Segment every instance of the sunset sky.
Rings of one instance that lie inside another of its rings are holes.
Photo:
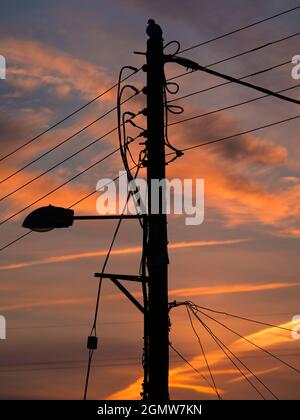
[[[205,179],[205,213],[203,225],[187,227],[184,215],[169,216],[169,278],[170,300],[190,300],[202,306],[252,318],[289,329],[294,327],[292,317],[300,314],[299,244],[300,238],[300,118],[192,151],[167,166],[167,177]],[[120,68],[125,65],[141,67],[146,57],[132,53],[146,51],[146,21],[151,18],[161,25],[165,43],[176,39],[184,49],[299,5],[295,0],[240,1],[236,0],[187,1],[105,0],[25,1],[0,2],[0,54],[7,59],[7,80],[0,80],[0,159],[116,83]],[[87,361],[86,341],[92,323],[98,284],[93,274],[100,271],[116,225],[115,221],[76,222],[70,229],[52,231],[46,234],[32,233],[0,252],[0,314],[7,318],[7,340],[0,340],[0,399],[82,399]],[[116,177],[123,168],[120,156],[116,154],[6,222],[2,222],[100,159],[118,146],[117,132],[112,133],[58,167],[3,200],[5,196],[115,127],[117,123],[117,113],[113,112],[80,134],[0,185],[0,249],[27,231],[21,225],[26,215],[35,208],[50,204],[68,207],[95,190],[98,179]],[[138,399],[141,390],[143,321],[140,313],[108,280],[104,280],[98,324],[99,348],[95,354],[88,395],[92,399]],[[179,149],[231,135],[300,115],[299,105],[269,97],[169,127],[169,140]],[[275,91],[296,87],[283,93],[300,100],[300,81],[291,78],[292,57],[300,54],[300,35],[211,67],[238,78],[283,63],[287,64],[245,80]],[[300,8],[284,15],[188,51],[182,55],[205,66],[258,46],[299,32]],[[300,375],[207,318],[203,318],[214,332],[281,399],[300,399]],[[117,93],[114,89],[65,122],[0,163],[0,182],[115,106]],[[292,339],[290,332],[215,314],[216,319],[300,369],[299,340]],[[219,349],[202,326],[196,324],[213,371],[218,390],[224,399],[260,398]],[[185,109],[183,114],[170,116],[170,123],[256,98],[262,94],[245,87],[229,84],[174,102]],[[135,220],[124,221],[107,268],[108,272],[137,274],[141,255],[141,228]],[[216,395],[204,379],[170,350],[170,396],[174,399],[216,399]],[[209,379],[200,349],[185,308],[181,307],[171,311],[171,343],[190,363]],[[178,97],[222,83],[220,78],[197,72],[175,80],[180,86]],[[75,214],[96,214],[97,193],[74,207]],[[136,112],[145,107],[145,96],[140,94],[126,104],[124,110]],[[146,84],[145,74],[141,71],[127,81],[140,89]],[[174,63],[165,66],[167,79],[185,71]],[[140,285],[127,286],[141,300]],[[133,137],[140,132],[131,126],[128,131]],[[142,146],[135,144],[132,150],[136,155]],[[146,121],[140,117],[137,122],[145,128]],[[262,388],[267,399],[273,397]]]

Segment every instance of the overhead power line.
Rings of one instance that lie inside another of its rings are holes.
[[[21,149],[44,135],[84,109],[100,98],[105,95],[118,86],[119,81],[112,86],[108,89],[98,95],[57,122],[29,140],[17,148],[10,152],[6,155],[0,158],[0,162],[14,154]],[[260,20],[249,25],[242,27],[238,29],[208,40],[204,42],[191,47],[180,51],[182,53],[201,46],[209,43],[216,40],[256,25],[298,9],[300,8],[300,6],[295,7],[271,16],[265,19]],[[269,42],[260,46],[235,55],[211,64],[206,67],[211,66],[236,58],[240,56],[263,48],[291,38],[300,34],[297,33],[285,37],[275,41]],[[132,68],[135,72],[121,79],[122,82],[128,80],[134,74],[141,70]],[[6,180],[7,179],[3,179],[0,183]],[[77,132],[74,136],[78,134]],[[95,122],[99,120],[97,119]]]
[[[2,374],[11,373],[22,372],[24,371],[29,372],[42,371],[61,370],[78,369],[82,369],[86,368],[85,360],[79,360],[75,363],[66,361],[62,362],[47,362],[48,366],[26,367],[21,367],[20,368],[21,364],[16,364],[6,365],[4,369],[4,367],[0,367],[0,371]],[[131,359],[127,358],[117,359],[114,364],[114,359],[108,359],[111,363],[107,363],[105,358],[104,363],[100,363],[99,364],[100,360],[96,360],[93,367],[106,367],[111,368],[116,367],[125,367],[129,365],[136,365],[140,360],[140,358]],[[175,348],[170,346],[179,357],[182,360],[188,365],[197,373],[202,373],[190,363],[187,359],[187,357],[195,357],[199,354],[186,354],[185,357],[178,351],[175,350]],[[259,356],[256,356],[246,356],[243,358],[252,358],[256,359],[264,357],[263,355]],[[170,361],[172,363],[178,363],[176,359],[171,358]],[[207,381],[207,379],[203,374],[202,378]],[[292,354],[295,356],[300,356],[298,352],[297,354]],[[219,359],[214,359],[211,361],[218,361]],[[40,363],[35,363],[38,365]]]
[[[265,48],[279,43],[300,35],[300,31],[296,33],[292,34],[276,40],[275,41],[271,41],[261,45],[234,55],[224,59],[219,60],[210,64],[205,67],[209,67],[214,66],[221,63],[234,59]]]
[[[99,137],[87,145],[83,147],[77,151],[73,153],[61,161],[31,179],[20,186],[14,190],[8,193],[0,198],[0,202],[7,198],[11,196],[25,187],[29,185],[33,182],[39,179],[45,175],[49,173],[64,163],[81,153],[100,141],[104,139],[118,129],[115,127],[103,135]]]
[[[25,187],[29,185],[33,182],[39,179],[50,172],[69,160],[78,155],[89,148],[105,138],[109,135],[116,131],[118,129],[118,125],[116,127],[110,130],[103,135],[97,138],[88,144],[77,151],[73,153],[56,164],[31,179],[20,186],[19,187],[0,198],[0,202],[5,199],[11,196]],[[131,121],[137,115],[133,114],[128,120],[124,121],[124,124]]]
[[[0,371],[5,373],[6,369],[15,368],[19,369],[20,367],[41,366],[41,370],[42,369],[48,370],[48,368],[54,365],[69,366],[67,365],[74,364],[84,363],[87,361],[84,359],[76,359],[72,360],[56,360],[58,361],[50,360],[44,360],[39,362],[35,361],[13,363],[5,364],[0,365]],[[130,362],[137,362],[141,359],[138,357],[124,357],[120,358],[106,357],[101,359],[101,361],[108,362],[119,362],[123,364]],[[262,354],[253,354],[249,355],[245,355],[244,358],[248,359],[257,359],[269,357],[269,356]],[[199,352],[196,353],[185,353],[185,357],[186,358],[182,359],[182,356],[178,356],[186,363],[187,358],[194,358],[199,356]],[[288,353],[290,354],[283,353],[280,355],[285,356],[287,355],[295,357],[296,356],[300,356],[299,352]],[[209,360],[216,362],[220,360],[218,357],[213,357]],[[207,378],[203,374],[203,378],[211,387],[211,385]],[[99,362],[99,359],[94,359],[94,362]],[[193,368],[198,374],[200,371]],[[81,366],[86,368],[86,364]],[[174,358],[173,363],[177,360]],[[174,352],[178,355],[179,352]],[[101,323],[102,325],[106,323]]]
[[[170,347],[180,358],[182,360],[203,379],[205,380],[215,393],[215,390],[213,386],[205,376],[187,360],[187,358],[183,356],[181,352],[180,352],[175,348],[171,342],[169,344]]]
[[[200,90],[191,92],[191,93],[176,97],[177,98],[168,101],[168,103],[171,103],[184,99],[212,90],[216,89],[218,88],[233,83],[231,82],[223,82]],[[241,80],[261,74],[280,67],[285,65],[290,64],[290,61],[286,61],[284,62],[279,64],[257,72],[249,74],[239,78],[239,80]],[[285,90],[277,91],[277,93],[293,89],[294,87],[298,87],[300,85],[295,85]],[[262,97],[266,97],[270,95],[264,95],[266,96],[262,96]],[[260,98],[256,98],[254,99],[258,99]]]
[[[267,128],[278,125],[295,120],[299,118],[300,118],[300,114],[293,117],[288,118],[268,124],[264,125],[248,130],[231,135],[213,140],[191,146],[181,149],[183,151],[193,150],[194,149],[216,143],[232,139],[261,130]],[[173,153],[168,153],[171,154],[175,154]]]
[[[299,10],[300,6],[300,5],[295,7],[294,7],[275,14],[263,19],[258,20],[250,24],[243,26],[231,31],[225,33],[214,37],[190,47],[184,49],[179,52],[179,54],[186,52],[191,50],[208,44],[215,41],[226,37],[235,34],[244,30],[255,26],[268,21],[284,15],[293,11]]]
[[[290,329],[272,324],[256,320],[245,317],[227,312],[226,311],[222,311],[211,309],[203,306],[192,304],[195,305],[197,308],[202,309],[207,310],[207,311],[215,313],[220,315],[224,315],[238,319],[250,322],[261,325],[279,329],[284,330],[290,332],[294,330]]]
[[[206,146],[211,144],[218,143],[232,139],[237,138],[241,136],[267,128],[288,122],[298,119],[300,115],[296,115],[296,116],[285,119],[244,131],[231,135],[213,140],[187,147],[181,150],[183,151],[187,151]],[[62,184],[57,187],[53,190],[38,199],[24,208],[3,220],[0,224],[0,226],[13,218],[41,200],[59,189],[84,173],[102,161],[102,159],[98,161],[78,174],[74,177]],[[11,242],[7,244],[0,248],[0,252],[13,244],[29,234],[30,232],[26,234],[22,235]],[[76,202],[72,207],[88,198],[93,195],[97,191],[93,191]],[[118,148],[111,152],[111,155],[115,153],[120,149]],[[167,155],[174,155],[174,152],[171,152]],[[134,165],[133,169],[136,167]]]
[[[216,385],[215,380],[206,355],[202,342],[198,333],[197,332],[193,322],[192,318],[190,314],[190,309],[187,305],[186,307],[187,313],[189,318],[190,324],[199,344],[203,357],[205,361],[206,366],[212,381],[216,394],[219,400],[221,400],[222,399],[218,391],[218,389]]]
[[[20,214],[26,210],[39,202],[43,199],[47,197],[72,181],[90,170],[120,150],[117,148],[112,151],[108,154],[103,157],[102,158],[86,168],[63,183],[53,189],[49,192],[40,197],[22,209],[7,217],[3,220],[0,222],[0,226]]]
[[[298,32],[288,36],[275,40],[247,50],[233,55],[217,61],[210,63],[204,67],[209,68],[224,62],[230,61],[234,59],[251,53],[276,44],[292,38],[300,35],[300,32]],[[167,81],[171,81],[179,78],[185,76],[194,72],[194,70],[193,70],[182,73],[178,75],[168,79]],[[286,64],[290,64],[290,60],[285,63]],[[241,80],[243,79],[238,79]]]
[[[5,155],[0,158],[0,162],[1,162],[14,154],[26,146],[30,144],[50,131],[67,120],[87,107],[91,104],[105,95],[118,86],[118,83],[116,83],[108,89],[98,95],[91,100],[86,103],[69,114],[68,115],[52,125],[37,135],[33,137],[17,148]],[[137,69],[131,68],[135,71],[121,80],[123,81],[127,80],[131,77],[141,69]]]
[[[299,105],[300,101],[296,99],[279,94],[274,92],[269,89],[247,82],[235,77],[213,70],[210,68],[201,65],[195,62],[188,59],[170,55],[166,58],[168,62],[173,62],[196,71],[201,71],[224,79],[230,82],[244,86],[255,90],[275,97],[281,99],[285,101],[291,102]]]
[[[252,77],[268,72],[272,70],[291,63],[291,59],[288,60],[280,63],[255,72],[249,74],[242,77],[236,78],[239,80],[243,80],[247,78]],[[172,81],[182,77],[186,76],[195,72],[195,70],[190,70],[192,71],[186,71],[168,79],[166,80],[168,81]],[[198,92],[199,93],[214,89],[219,87],[222,86],[232,83],[231,81],[226,81],[228,82],[223,82],[216,85],[214,85],[208,88]],[[209,67],[209,65],[206,66]]]
[[[252,103],[264,98],[270,97],[270,95],[263,95],[258,97],[241,102],[235,104],[220,108],[200,114],[180,120],[167,124],[170,126],[175,125],[197,119],[207,116],[211,115],[227,110],[242,106],[247,104]],[[300,87],[300,84],[297,84],[297,85],[277,91],[277,93],[289,91],[294,89]]]
[[[228,352],[242,364],[249,372],[253,376],[272,394],[274,398],[278,399],[276,395],[247,367],[243,361],[234,354],[232,350],[231,350],[214,334],[209,326],[203,321],[202,317],[200,318],[198,314],[204,315],[205,316],[224,328],[263,352],[268,356],[270,356],[278,361],[287,367],[293,370],[298,373],[300,373],[300,370],[295,367],[289,363],[283,360],[277,355],[268,350],[252,341],[247,337],[234,330],[227,325],[215,318],[209,315],[206,311],[215,312],[215,313],[235,317],[239,319],[254,322],[258,324],[266,325],[273,328],[280,329],[288,330],[289,332],[292,330],[283,327],[261,322],[238,316],[228,313],[224,311],[219,311],[208,308],[202,307],[190,301],[186,301],[180,302],[174,301],[169,304],[170,309],[184,305],[188,310],[190,309],[193,314],[200,323],[209,333],[224,353],[231,361],[237,368],[244,377],[248,380],[244,374],[235,363],[228,354]],[[265,399],[264,397],[251,381],[248,381],[259,392],[261,396]],[[198,337],[198,334],[195,335]]]
[[[9,179],[23,170],[63,144],[70,140],[83,131],[116,109],[118,107],[115,107],[110,110],[75,133],[71,136],[61,142],[38,157],[10,175],[2,180],[0,182],[1,183]],[[213,66],[222,62],[224,62],[240,56],[277,43],[291,38],[300,34],[300,33],[296,33],[291,35],[284,37],[275,41],[269,42],[260,46],[235,55],[210,64],[205,67]],[[74,112],[42,133],[34,138],[30,140],[30,142],[44,134],[56,126],[84,108],[117,86],[120,83],[117,83],[110,88],[106,91],[102,93]],[[126,80],[133,75],[132,74],[120,80],[122,81]],[[126,102],[132,98],[135,94],[130,97],[123,102]],[[135,73],[140,70],[139,68]],[[1,162],[5,157],[0,160]],[[188,98],[188,95],[184,96]],[[177,100],[182,99],[178,98]]]
[[[12,241],[5,245],[0,248],[0,252],[6,249],[17,242],[21,240],[25,237],[33,233],[33,231],[29,231],[24,234],[18,237]],[[98,192],[94,188],[91,192],[85,195],[68,207],[69,209],[74,207],[92,196]],[[123,174],[116,177],[110,181],[105,185],[103,186],[105,187],[114,182],[118,180]],[[131,168],[133,171],[136,167],[136,165]],[[30,206],[36,204],[32,202]],[[97,162],[97,163],[101,163],[101,160]],[[50,194],[55,191],[53,191],[48,194],[49,196]],[[21,212],[27,209],[23,209]]]
[[[1,201],[9,197],[43,176],[59,166],[82,152],[112,133],[118,129],[118,126],[116,127],[82,148],[40,174],[33,178],[14,190],[4,196],[0,198],[0,202]],[[256,98],[252,99],[235,104],[205,113],[194,116],[184,119],[167,124],[170,126],[175,125],[183,123],[206,116],[210,115],[226,110],[236,108],[236,107],[251,103],[263,98],[269,97],[270,93]],[[300,86],[300,85],[296,85],[279,91],[280,92],[288,91]],[[229,139],[230,138],[238,136],[236,135],[212,141],[213,143]],[[274,125],[278,124],[291,120],[287,119],[271,124]],[[271,126],[267,125],[252,130],[254,131]],[[245,132],[240,134],[240,135],[249,133],[250,132]],[[210,142],[202,144],[204,145],[212,143]],[[189,150],[188,148],[183,150]]]
[[[198,309],[199,312],[223,327],[237,336],[250,344],[255,347],[267,354],[281,363],[287,367],[288,367],[298,373],[300,373],[300,370],[296,368],[282,359],[277,356],[273,353],[264,348],[236,331],[229,327],[225,324],[204,312],[204,311]]]
[[[117,109],[117,107],[115,106],[103,114],[99,117],[87,124],[78,130],[70,136],[60,142],[26,164],[22,167],[17,170],[1,180],[0,184],[10,179],[41,159],[68,142],[98,122]],[[122,102],[125,103],[127,102],[131,99],[137,95],[137,93],[134,93],[134,94],[130,96]]]
[[[218,337],[214,334],[207,324],[196,315],[194,311],[192,311],[195,316],[213,339],[219,347],[224,354],[231,362],[245,379],[257,393],[261,396],[263,400],[267,400],[264,396],[254,383],[250,379],[238,365],[234,360],[235,359],[248,371],[250,375],[254,377],[260,384],[264,386],[277,401],[278,398],[264,383],[237,355],[231,351],[227,345]]]
[[[170,303],[170,309],[184,305],[188,311],[190,322],[194,332],[199,342],[199,335],[196,330],[191,319],[189,311],[191,311],[199,323],[206,329],[209,334],[220,348],[225,355],[231,362],[237,370],[244,378],[264,400],[266,399],[259,389],[257,387],[244,372],[234,360],[235,359],[248,371],[251,376],[253,376],[275,399],[279,399],[277,397],[253,371],[235,354],[225,344],[220,338],[216,336],[208,325],[198,316],[197,312],[202,312],[197,309],[197,305],[192,302],[188,301],[182,302],[175,302]]]
[[[16,238],[12,241],[6,244],[0,248],[0,252],[8,248],[12,245],[23,239],[25,237],[32,233],[32,231],[29,231],[24,234],[23,234]]]

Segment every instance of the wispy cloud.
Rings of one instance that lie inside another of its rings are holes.
[[[17,269],[34,266],[47,264],[60,263],[76,260],[99,257],[100,256],[104,256],[107,254],[107,250],[100,250],[98,251],[94,251],[82,253],[73,254],[62,256],[55,256],[37,260],[27,261],[12,264],[2,265],[0,266],[0,270],[8,270]],[[238,244],[247,241],[247,239],[230,239],[232,240],[206,241],[180,242],[174,243],[169,245],[169,249],[175,249],[197,247],[221,246]],[[139,253],[142,250],[140,246],[135,247],[131,247],[119,249],[112,250],[111,255],[123,255]]]
[[[189,297],[205,295],[222,294],[233,293],[254,292],[279,289],[290,287],[295,287],[300,286],[300,282],[283,282],[281,283],[265,283],[261,284],[257,283],[240,284],[220,285],[203,287],[191,288],[185,288],[172,290],[168,293],[172,296],[183,297],[189,296]]]
[[[174,289],[169,291],[169,296],[172,297],[184,298],[184,300],[197,296],[244,293],[249,293],[293,287],[299,287],[300,283],[266,283],[264,284],[233,284],[226,286],[205,286],[192,288]],[[25,310],[40,307],[57,306],[84,305],[91,302],[94,302],[94,297],[79,298],[75,297],[73,298],[63,299],[41,300],[36,301],[15,303],[11,305],[0,306],[0,311],[4,312],[8,312],[20,310]],[[101,300],[110,301],[114,301],[126,298],[122,293],[116,293],[114,294],[104,295]],[[143,293],[137,292],[133,292],[133,296],[137,298],[141,298]]]

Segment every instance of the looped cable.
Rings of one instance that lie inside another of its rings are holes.
[[[178,83],[174,82],[166,82],[165,87],[166,85],[166,90],[171,94],[177,94],[179,90],[179,86]],[[175,86],[175,89],[174,90],[170,89],[170,86]]]
[[[184,108],[180,106],[175,105],[171,105],[167,104],[168,111],[172,113],[173,114],[180,114],[184,112]]]
[[[173,40],[164,45],[163,49],[165,50],[167,48],[171,45],[174,44],[176,45],[176,49],[174,53],[169,55],[174,56],[179,53],[179,52],[181,48],[181,44],[177,40]]]

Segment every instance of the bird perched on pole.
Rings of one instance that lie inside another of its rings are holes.
[[[158,24],[157,25],[153,19],[149,19],[148,22],[148,26],[146,30],[147,35],[151,38],[162,39],[162,31],[161,27]]]

